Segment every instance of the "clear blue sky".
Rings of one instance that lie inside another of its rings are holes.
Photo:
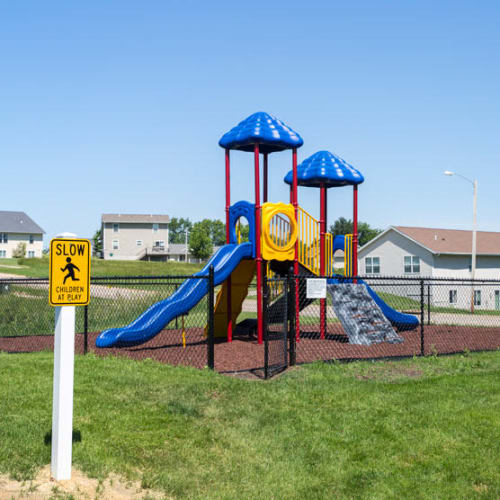
[[[305,144],[299,151],[299,161],[320,149],[330,149],[360,170],[367,179],[360,189],[360,219],[382,229],[390,225],[415,225],[469,229],[472,217],[472,187],[460,179],[443,176],[443,169],[454,170],[479,181],[478,220],[480,229],[500,231],[500,29],[500,3],[496,1],[285,1],[106,1],[88,0],[80,2],[26,0],[0,3],[0,141],[1,189],[0,210],[26,210],[47,232],[47,238],[63,230],[90,237],[99,226],[101,213],[166,213],[173,216],[224,218],[224,151],[216,144],[222,134],[254,111],[266,111],[282,119],[302,135]],[[254,198],[251,154],[233,153],[233,200]],[[287,202],[288,194],[282,179],[291,164],[290,152],[270,156],[270,200]],[[329,190],[329,222],[340,216],[351,217],[351,188]],[[317,190],[301,189],[300,204],[314,213],[320,212]]]

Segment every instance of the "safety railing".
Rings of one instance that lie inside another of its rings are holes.
[[[325,236],[325,276],[332,276],[334,273],[333,246],[333,242],[334,236],[330,233],[326,233]]]
[[[292,230],[290,221],[286,218],[277,214],[272,217],[269,226],[269,233],[272,240],[277,246],[282,247],[286,245],[290,241]]]
[[[353,273],[352,270],[352,248],[353,234],[346,234],[344,241],[344,276],[351,277]]]
[[[298,257],[299,263],[315,274],[320,274],[320,224],[318,220],[313,217],[299,206],[298,211],[298,230],[299,234],[298,239]]]

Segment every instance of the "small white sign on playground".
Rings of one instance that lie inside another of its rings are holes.
[[[308,278],[306,281],[307,285],[306,286],[306,295],[307,299],[326,299],[326,279],[322,278]]]

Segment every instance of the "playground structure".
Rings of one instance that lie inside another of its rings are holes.
[[[327,151],[319,151],[297,165],[297,149],[303,145],[303,139],[283,122],[261,111],[248,117],[224,135],[218,143],[225,151],[225,188],[226,244],[215,253],[200,272],[188,279],[169,297],[153,305],[127,326],[103,331],[96,339],[96,347],[128,347],[143,344],[157,335],[173,320],[189,312],[208,292],[208,281],[196,277],[208,275],[209,270],[213,269],[213,285],[222,285],[214,305],[214,336],[232,343],[234,330],[251,282],[256,277],[257,340],[260,345],[264,339],[263,286],[264,276],[287,275],[292,269],[298,283],[298,277],[322,277],[326,279],[335,312],[352,342],[362,344],[373,341],[402,342],[394,330],[411,330],[420,324],[415,316],[398,312],[390,307],[358,277],[357,258],[358,185],[364,181],[362,174],[342,159]],[[330,187],[353,186],[353,235],[333,235],[327,232],[327,192]],[[255,202],[239,201],[231,205],[231,149],[253,153]],[[290,203],[268,201],[268,180],[269,154],[287,150],[292,151],[292,168],[283,179],[290,187]],[[298,186],[318,188],[320,197],[320,216],[318,220],[298,205]],[[300,311],[311,302],[295,288],[295,319],[294,324],[296,340],[301,340]],[[336,250],[344,251],[344,276],[340,277],[334,275],[333,260]],[[326,299],[320,299],[319,337],[324,340],[326,329]],[[241,242],[238,227],[242,217],[249,224],[249,242]]]

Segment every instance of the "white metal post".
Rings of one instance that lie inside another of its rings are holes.
[[[57,480],[71,479],[72,447],[73,395],[75,330],[75,306],[60,306],[55,308],[54,368],[53,391],[52,436],[51,476]]]

